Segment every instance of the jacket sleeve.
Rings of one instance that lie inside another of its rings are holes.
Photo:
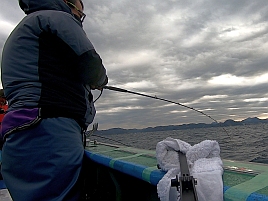
[[[106,70],[103,65],[102,62],[102,60],[98,54],[95,50],[96,49],[92,49],[79,56],[78,61],[78,69],[80,69],[84,71],[85,72],[80,72],[81,78],[80,78],[83,82],[84,84],[93,85],[97,87],[100,87],[106,85],[108,82],[108,78],[106,74]]]
[[[49,18],[40,19],[41,29],[56,35],[58,37],[63,41],[72,49],[76,56],[73,58],[75,61],[75,65],[74,67],[80,77],[78,78],[85,84],[97,86],[103,86],[107,84],[108,80],[105,69],[103,65],[100,57],[94,48],[83,29],[77,20],[71,15],[66,13],[60,12],[55,12],[51,11]]]

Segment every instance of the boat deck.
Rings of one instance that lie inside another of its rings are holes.
[[[0,200],[3,201],[12,201],[12,200],[9,193],[7,189],[1,189],[0,192]]]
[[[5,184],[4,184],[3,180],[0,180],[0,201],[12,201],[11,197],[7,189],[6,188]],[[0,153],[1,155],[1,151]]]

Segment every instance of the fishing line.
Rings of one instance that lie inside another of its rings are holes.
[[[93,102],[94,103],[100,98],[103,92],[103,88],[99,91],[101,91],[99,95]],[[91,89],[90,88],[89,90],[87,85],[84,85],[84,86],[88,93],[91,93]]]
[[[92,102],[94,103],[100,98],[103,92],[103,88],[102,88],[100,93],[99,96]]]
[[[166,102],[175,104],[186,108],[192,110],[201,114],[209,118],[218,124],[218,121],[205,113],[192,107],[182,104],[178,102],[172,101],[167,99],[156,97],[158,96],[153,96],[136,92],[131,91],[124,89],[111,86],[105,86],[102,88],[106,89],[119,92],[128,93],[137,95],[149,98],[155,99]],[[231,140],[231,137],[227,131],[224,127],[222,127],[223,129],[230,138]]]

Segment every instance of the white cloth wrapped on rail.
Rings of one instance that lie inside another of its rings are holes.
[[[222,161],[220,157],[220,148],[218,142],[213,140],[206,140],[199,143],[193,146],[188,143],[181,140],[168,137],[164,140],[157,143],[156,150],[156,156],[158,164],[162,170],[167,172],[162,179],[158,182],[157,189],[158,195],[161,201],[176,201],[180,199],[179,193],[175,187],[171,187],[171,179],[174,179],[178,174],[180,177],[180,165],[178,151],[180,151],[185,154],[187,159],[190,173],[193,177],[197,179],[197,183],[196,188],[198,199],[200,201],[223,201],[223,182],[222,178],[223,170],[223,165]]]

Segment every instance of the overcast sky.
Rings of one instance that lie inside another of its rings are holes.
[[[84,28],[89,38],[102,58],[109,78],[109,85],[174,101],[192,107],[205,113],[220,122],[230,119],[241,120],[250,117],[268,118],[268,5],[267,0],[182,0],[91,0],[84,0],[86,17],[84,24]],[[142,128],[163,125],[176,125],[186,123],[211,123],[212,120],[201,114],[180,106],[129,94],[104,90],[102,96],[96,103],[97,114],[95,120],[99,125],[100,130],[117,127],[126,128]],[[0,48],[1,52],[5,41],[11,31],[24,16],[18,5],[18,0],[2,0],[0,10]],[[94,98],[98,96],[99,92],[94,92]]]

